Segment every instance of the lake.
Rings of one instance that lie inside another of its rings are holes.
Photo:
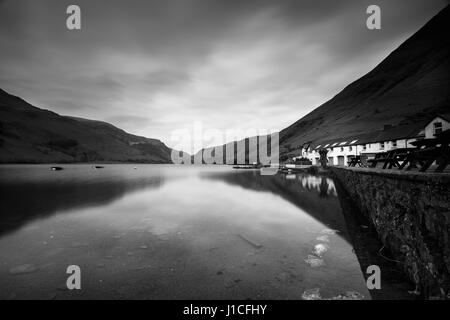
[[[228,166],[192,166],[107,164],[102,170],[84,165],[63,165],[63,171],[50,171],[50,165],[0,165],[0,288],[0,299],[260,299],[345,298],[368,299],[372,297],[366,285],[365,277],[354,249],[333,179],[308,174],[261,176],[257,170],[235,170]],[[81,290],[68,290],[66,284],[68,265],[78,265],[81,270]]]

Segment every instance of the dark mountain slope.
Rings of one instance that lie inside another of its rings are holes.
[[[423,27],[401,45],[369,73],[349,85],[333,98],[287,128],[280,132],[281,153],[286,153],[305,143],[312,142],[318,142],[354,136],[381,129],[386,124],[397,126],[416,124],[423,125],[431,118],[439,114],[450,114],[449,90],[450,86],[450,38],[447,31],[450,27],[450,7],[447,6]]]
[[[0,163],[19,162],[39,163],[44,162],[86,162],[90,161],[97,162],[103,161],[108,162],[131,162],[170,163],[171,149],[158,140],[142,137],[130,134],[108,123],[78,118],[62,116],[50,111],[37,108],[23,100],[0,89]]]

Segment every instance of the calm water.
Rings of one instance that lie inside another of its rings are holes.
[[[66,165],[64,171],[49,171],[49,165],[0,165],[0,299],[41,298],[46,299],[96,298],[133,299],[299,299],[318,290],[322,298],[332,298],[350,291],[359,297],[370,298],[362,271],[350,241],[333,181],[329,179],[307,175],[292,175],[260,176],[258,171],[234,170],[229,167],[213,166],[194,167],[161,165],[106,165],[104,169],[96,170],[89,165]],[[81,267],[83,289],[69,291],[66,287],[66,267],[73,264]]]

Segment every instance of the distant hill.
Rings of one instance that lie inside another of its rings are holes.
[[[32,106],[27,102],[0,89],[0,163],[13,163],[86,162],[131,162],[154,163],[171,163],[171,149],[160,141],[130,134],[106,122],[64,116]]]
[[[418,31],[396,49],[369,73],[352,83],[330,100],[320,106],[304,117],[280,132],[281,153],[286,154],[294,151],[301,145],[311,143],[315,144],[336,139],[346,138],[380,130],[386,125],[409,128],[413,126],[422,126],[436,115],[450,115],[450,38],[447,33],[450,28],[450,6],[447,6]]]

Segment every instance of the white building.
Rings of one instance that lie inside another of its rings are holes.
[[[337,140],[325,141],[303,145],[300,149],[300,155],[294,159],[303,157],[308,159],[314,164],[320,164],[320,159],[319,150],[324,149],[328,150],[327,156],[329,165],[334,165],[347,166],[348,161],[353,157],[360,155],[364,155],[369,159],[374,157],[376,153],[383,152],[398,148],[416,148],[411,143],[419,139],[428,138],[426,139],[434,138],[437,133],[450,129],[450,121],[442,116],[437,116],[424,127],[419,125],[406,125],[393,127],[389,126],[385,126],[383,130],[372,133],[359,135],[354,137]]]
[[[443,116],[438,116],[428,123],[425,127],[424,132],[425,138],[434,138],[435,135],[443,131],[449,130],[450,128],[450,121],[442,117]]]

